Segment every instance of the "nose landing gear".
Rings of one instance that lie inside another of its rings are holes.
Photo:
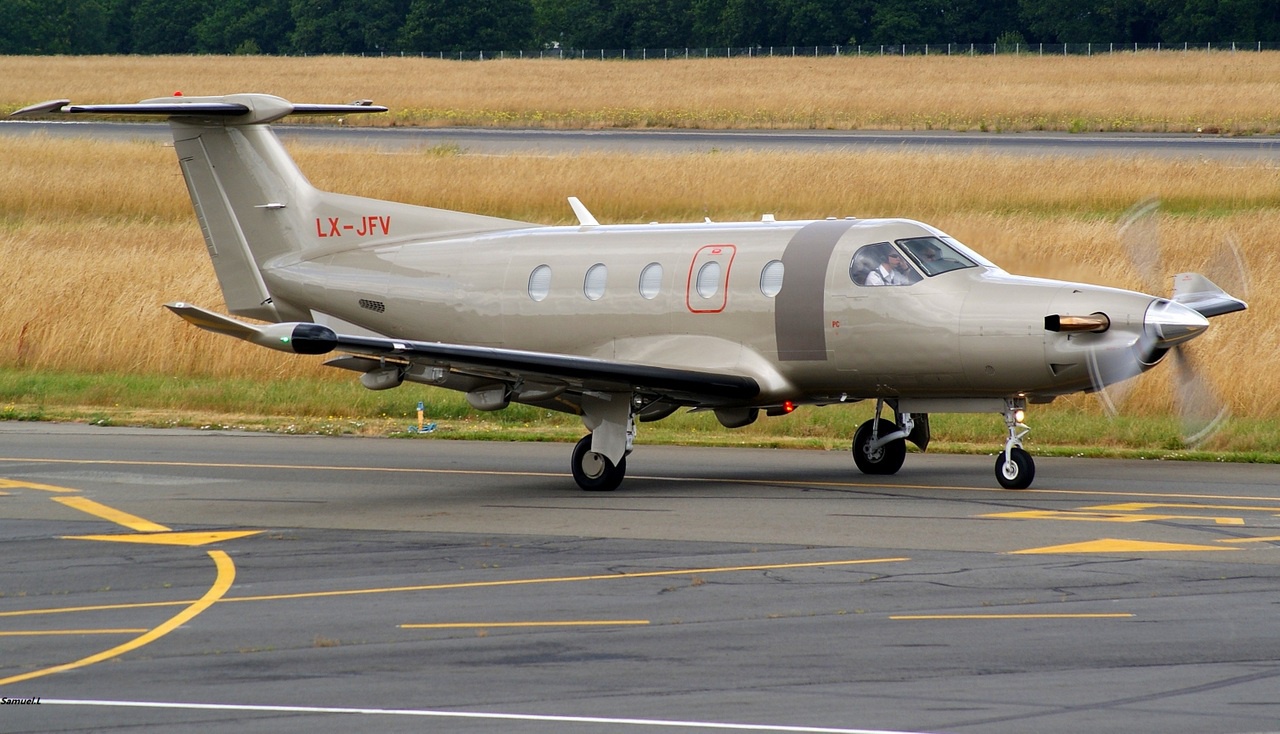
[[[1022,422],[1025,418],[1025,410],[1014,400],[1006,400],[1004,415],[1008,436],[1004,450],[998,455],[995,467],[995,472],[997,480],[1001,486],[1007,489],[1026,489],[1031,485],[1035,474],[1035,466],[1031,455],[1022,448],[1022,439],[1030,432],[1030,428]]]

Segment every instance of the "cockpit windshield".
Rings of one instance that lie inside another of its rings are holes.
[[[958,249],[939,237],[928,236],[897,240],[897,244],[928,277],[959,269],[978,267],[976,263]]]

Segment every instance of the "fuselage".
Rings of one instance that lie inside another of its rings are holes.
[[[838,219],[778,222],[543,227],[507,230],[465,237],[383,244],[313,253],[306,259],[268,263],[262,274],[277,302],[378,333],[410,339],[519,349],[750,375],[761,384],[760,406],[781,401],[826,402],[876,397],[1026,397],[1039,401],[1094,386],[1085,361],[1089,351],[1110,350],[1127,354],[1140,335],[1152,296],[1109,288],[1010,275],[933,227],[915,221]],[[929,263],[915,261],[913,283],[872,287],[863,260],[889,246],[912,258],[920,243],[941,243],[955,259],[955,269],[928,274]],[[1106,312],[1113,327],[1105,334],[1057,333],[1045,329],[1049,314],[1083,315]]]

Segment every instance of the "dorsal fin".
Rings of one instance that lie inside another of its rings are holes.
[[[569,196],[568,200],[576,216],[578,217],[580,225],[585,226],[598,226],[599,223],[582,202],[577,197]]]

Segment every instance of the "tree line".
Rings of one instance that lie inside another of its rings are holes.
[[[0,54],[383,54],[547,49],[605,49],[933,44],[956,43],[1046,44],[1102,42],[1129,43],[1280,42],[1280,3],[1275,0],[0,0]]]

